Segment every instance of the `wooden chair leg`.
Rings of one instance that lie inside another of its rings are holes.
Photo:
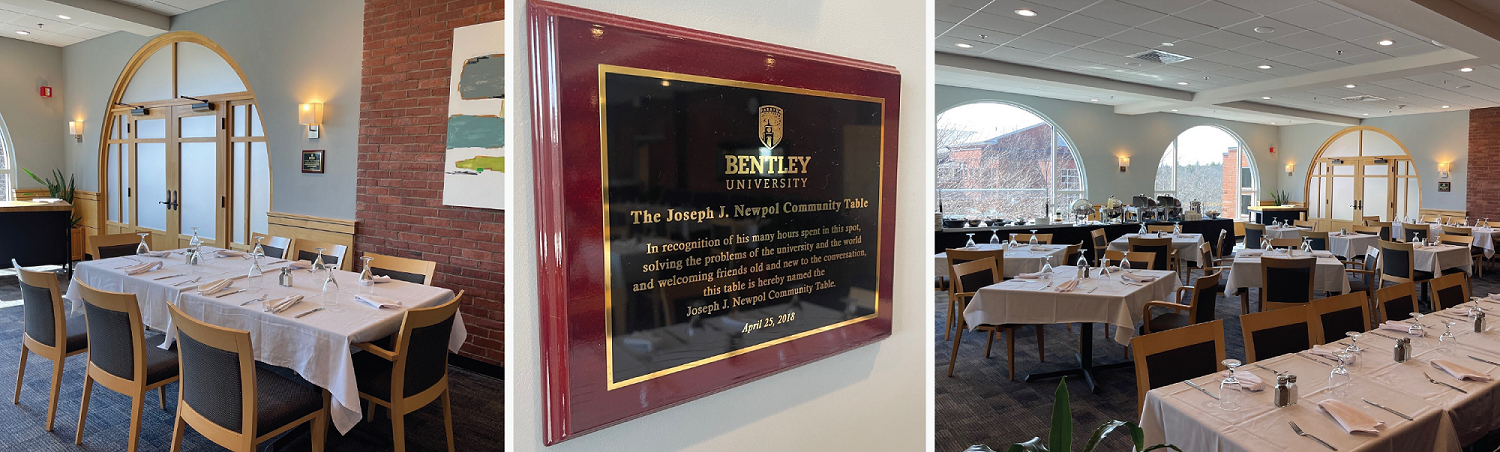
[[[21,355],[19,361],[19,367],[17,375],[13,404],[19,404],[19,392],[22,386],[23,378],[29,353],[23,342],[21,349]]]
[[[450,393],[452,389],[445,389],[441,396],[443,413],[444,417],[445,431],[448,447],[448,452],[455,452],[455,447],[453,433],[453,427],[451,415]]]
[[[1248,289],[1240,289],[1239,292],[1242,304],[1242,315],[1250,313],[1249,308],[1249,304]]]
[[[162,385],[157,388],[157,392],[159,396],[159,404],[160,408],[164,411],[166,410],[165,403],[165,389],[166,385]]]
[[[950,355],[950,362],[947,376],[952,378],[959,346],[961,342],[964,324],[960,321],[954,337],[952,351]]]
[[[170,452],[180,452],[186,424],[185,424],[180,412],[175,417],[172,441],[170,447]]]
[[[1044,325],[1039,324],[1034,326],[1036,330],[1038,345],[1038,350],[1039,362],[1045,362],[1045,350],[1044,329]]]
[[[944,333],[944,340],[949,340],[951,331],[954,327],[954,312],[955,301],[953,297],[949,297],[946,319],[946,325]]]
[[[1014,360],[1015,354],[1014,350],[1015,348],[1015,335],[1016,331],[1013,329],[1006,334],[1007,340],[1008,368],[1010,381],[1014,381],[1015,371],[1014,367],[1015,359]]]
[[[140,431],[141,419],[143,417],[144,401],[145,393],[140,393],[132,396],[131,415],[127,452],[137,452]]]
[[[92,377],[86,374],[82,392],[82,399],[78,419],[78,423],[75,435],[75,445],[81,445],[81,439],[83,432],[90,400],[91,390],[93,383]]]
[[[404,421],[404,415],[396,411],[394,402],[390,414],[391,414],[391,419],[394,447],[394,452],[405,452]]]
[[[989,358],[993,341],[996,334],[996,331],[993,330],[988,333],[985,354],[985,358],[987,359]]]
[[[48,411],[48,417],[45,430],[51,432],[53,428],[63,369],[65,359],[60,357],[54,360],[53,371],[51,382]]]
[[[324,401],[322,410],[312,422],[311,434],[312,452],[323,452],[325,445],[327,434],[327,428],[330,418],[330,394],[325,390],[322,395]]]

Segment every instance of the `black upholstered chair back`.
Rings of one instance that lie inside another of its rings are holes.
[[[1159,241],[1165,241],[1165,244],[1149,243],[1140,243],[1143,242],[1159,242],[1155,239],[1150,239],[1142,240],[1139,238],[1132,238],[1130,241],[1130,251],[1137,252],[1148,252],[1155,253],[1152,269],[1163,270],[1169,269],[1170,255],[1172,248],[1171,239],[1163,239]]]
[[[393,279],[418,284],[424,284],[426,280],[426,275],[381,268],[371,266],[371,274],[378,276],[387,276]]]
[[[1328,241],[1326,237],[1308,237],[1307,241],[1313,250],[1320,250],[1324,251],[1328,250]]]
[[[1461,273],[1452,273],[1432,280],[1431,285],[1435,296],[1436,310],[1446,309],[1461,305],[1468,301],[1467,292],[1465,285],[1465,275]]]
[[[244,384],[242,380],[241,357],[237,351],[215,348],[200,341],[191,334],[179,330],[178,338],[179,358],[181,369],[181,398],[185,404],[210,421],[232,432],[241,433],[244,425]]]
[[[1356,307],[1331,312],[1321,313],[1319,317],[1322,329],[1324,343],[1332,343],[1345,338],[1345,333],[1350,331],[1361,332],[1368,330],[1366,326],[1366,314],[1364,310]]]
[[[310,262],[315,260],[319,254],[313,251],[299,250],[298,253],[297,260],[305,260]],[[322,254],[324,265],[335,266],[339,266],[339,256],[324,254]]]
[[[1250,332],[1251,339],[1254,343],[1255,352],[1257,360],[1310,349],[1312,344],[1309,343],[1309,324],[1304,321]]]
[[[1152,354],[1146,356],[1149,381],[1149,388],[1153,389],[1217,372],[1218,368],[1217,349],[1215,341],[1204,341],[1175,348]]]
[[[89,363],[113,376],[132,381],[145,377],[145,345],[138,304],[134,294],[101,291],[80,282],[79,287],[84,305],[90,348],[88,355]]]
[[[1286,259],[1290,261],[1308,261],[1310,265],[1294,267],[1286,267],[1264,266],[1265,280],[1275,282],[1261,289],[1266,293],[1265,299],[1269,301],[1287,303],[1303,303],[1311,301],[1311,294],[1309,288],[1313,283],[1314,259]],[[1263,258],[1262,263],[1267,262],[1274,258]]]
[[[1196,279],[1194,283],[1192,314],[1191,323],[1202,323],[1215,320],[1216,304],[1219,292],[1215,290],[1221,275],[1220,273],[1214,273]]]
[[[1383,246],[1381,250],[1380,259],[1380,272],[1384,275],[1408,279],[1412,279],[1414,275],[1412,266],[1413,256],[1412,251],[1404,247],[1387,247]]]
[[[1416,236],[1418,241],[1427,241],[1429,236],[1430,230],[1427,224],[1404,224],[1402,233],[1403,237],[1398,238],[1402,241],[1409,241]]]
[[[1260,227],[1250,227],[1247,225],[1245,232],[1245,240],[1244,244],[1247,249],[1261,249],[1261,241],[1263,237],[1264,230]]]
[[[26,336],[45,346],[58,347],[60,336],[65,335],[66,326],[63,316],[64,312],[55,273],[28,270],[20,267],[13,258],[12,263],[17,271],[24,309],[24,326]]]
[[[993,259],[997,268],[1001,270],[995,276],[995,281],[999,281],[1003,279],[1003,269],[1004,249],[982,251],[955,249],[947,249],[946,252],[949,268],[948,274],[952,274],[952,267],[962,264],[988,258]],[[983,286],[969,286],[971,291]]]
[[[1109,241],[1103,228],[1099,228],[1091,231],[1091,238],[1093,242],[1093,248],[1095,251],[1095,260],[1096,262],[1103,256],[1107,249]],[[1069,265],[1074,264],[1070,260]]]
[[[124,256],[134,256],[140,244],[123,244],[99,246],[98,249],[100,256],[94,256],[95,259],[105,259]]]
[[[1131,349],[1136,365],[1137,398],[1139,410],[1148,390],[1213,373],[1220,370],[1219,364],[1225,357],[1224,321],[1214,320],[1143,335],[1131,339]]]
[[[286,249],[269,245],[262,244],[262,249],[267,257],[278,259],[283,259],[286,253]]]
[[[1379,236],[1380,240],[1387,241],[1391,241],[1391,226],[1387,225],[1388,226],[1381,226],[1378,236]]]
[[[1409,319],[1411,312],[1416,312],[1417,308],[1415,292],[1416,283],[1408,282],[1377,290],[1374,295],[1378,302],[1379,316],[1382,320],[1397,321]]]
[[[453,314],[436,324],[411,329],[406,338],[405,350],[401,356],[404,358],[405,378],[403,384],[403,392],[405,397],[412,397],[438,383],[447,373],[449,339],[453,323]]]

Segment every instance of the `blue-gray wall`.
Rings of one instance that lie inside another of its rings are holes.
[[[64,153],[64,142],[73,143],[73,138],[67,135],[69,118],[64,113],[64,98],[69,92],[66,84],[62,49],[50,46],[14,39],[0,39],[0,118],[9,132],[14,148],[17,188],[43,188],[19,169],[26,168],[43,177],[55,169],[68,170]],[[50,86],[55,90],[52,98],[41,98],[38,91],[41,86]]]

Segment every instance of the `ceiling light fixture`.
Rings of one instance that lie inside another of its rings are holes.
[[[1450,108],[1450,106],[1448,105],[1444,105],[1442,106],[1441,107],[1441,108],[1446,109]]]
[[[64,15],[58,15],[56,16],[60,19],[66,20],[70,20],[71,18],[70,16]]]
[[[1394,41],[1393,41],[1389,39],[1384,39],[1379,41],[1378,40],[1378,44],[1382,46],[1388,46],[1393,45]]]
[[[1263,64],[1258,66],[1256,66],[1260,69],[1270,69],[1273,67],[1270,65]]]
[[[1024,9],[1018,9],[1013,12],[1018,15],[1027,17],[1031,17],[1038,16],[1036,12],[1032,10],[1023,8]]]
[[[1276,32],[1275,28],[1267,26],[1258,26],[1253,29],[1255,32],[1264,34]]]
[[[1465,67],[1460,69],[1461,72],[1472,72],[1474,68],[1470,67]]]
[[[1352,84],[1347,84],[1343,87],[1348,88],[1350,88],[1351,89],[1356,87],[1356,85]]]
[[[1182,81],[1184,82],[1177,82],[1178,85],[1188,85],[1188,82]]]
[[[956,43],[955,45],[960,48],[970,48],[974,47],[970,44],[961,42],[960,43]]]
[[[1100,100],[1096,98],[1093,99],[1090,99],[1091,102],[1097,102]]]
[[[1160,45],[1170,47],[1172,46],[1175,46],[1175,43],[1169,42],[1164,42]]]
[[[1272,98],[1268,96],[1267,96],[1262,96],[1263,101],[1264,100],[1268,100]]]
[[[1364,113],[1361,115],[1365,116],[1369,116],[1369,113]]]
[[[30,33],[30,32],[22,30],[19,30],[15,32],[20,35],[29,35]]]
[[[1177,112],[1179,110],[1175,109],[1173,109],[1169,111],[1173,112]]]

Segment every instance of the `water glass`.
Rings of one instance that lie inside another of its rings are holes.
[[[1044,265],[1041,270],[1042,277],[1050,279],[1054,271],[1054,268],[1051,263],[1051,256],[1044,256]]]
[[[1235,376],[1236,368],[1240,366],[1241,362],[1235,359],[1226,359],[1220,363],[1229,369],[1225,377],[1221,382],[1219,394],[1220,398],[1219,405],[1222,410],[1229,411],[1238,411],[1242,406],[1243,393],[1240,382]]]
[[[249,289],[254,292],[258,292],[262,290],[264,286],[264,272],[260,264],[260,260],[264,256],[256,251],[251,253],[252,264],[247,274],[246,280]],[[256,250],[261,249],[257,246]]]
[[[973,237],[976,233],[966,233],[968,239],[966,243],[965,248],[974,248],[977,246],[975,242]],[[319,263],[321,263],[321,256],[319,259]],[[317,264],[315,262],[315,267]]]
[[[332,266],[325,267],[326,277],[323,283],[321,294],[323,304],[329,312],[343,312],[342,308],[339,304],[340,291],[338,283],[334,277],[334,270]]]
[[[373,295],[375,286],[374,277],[371,271],[370,263],[374,258],[366,254],[365,256],[361,257],[363,269],[359,276],[360,292],[369,295]]]
[[[989,241],[990,245],[1000,245],[1001,241],[998,235],[998,229],[992,229],[992,235]]]
[[[1034,246],[1038,245],[1038,240],[1036,236],[1037,229],[1031,229],[1031,236],[1028,242],[1029,245]]]
[[[141,237],[141,241],[136,250],[136,255],[145,255],[151,252],[149,247],[147,243],[147,238],[152,234],[148,232],[149,233],[137,233],[137,235]]]
[[[1348,331],[1344,334],[1351,339],[1351,343],[1346,349],[1351,352],[1355,353],[1359,353],[1364,350],[1357,346],[1357,342],[1360,337],[1362,337],[1362,333],[1354,331]]]
[[[1337,398],[1345,398],[1349,397],[1352,386],[1352,377],[1347,367],[1348,362],[1352,360],[1353,354],[1344,349],[1333,353],[1337,361],[1337,366],[1330,372],[1329,381],[1330,394]]]
[[[1438,352],[1445,355],[1450,355],[1454,353],[1457,343],[1457,339],[1450,328],[1458,322],[1447,320],[1438,322],[1446,327],[1444,332],[1440,334],[1439,339]]]
[[[315,248],[315,258],[312,264],[310,271],[316,272],[328,268],[323,259],[323,253],[326,248]],[[972,234],[970,234],[969,246],[973,247]]]

